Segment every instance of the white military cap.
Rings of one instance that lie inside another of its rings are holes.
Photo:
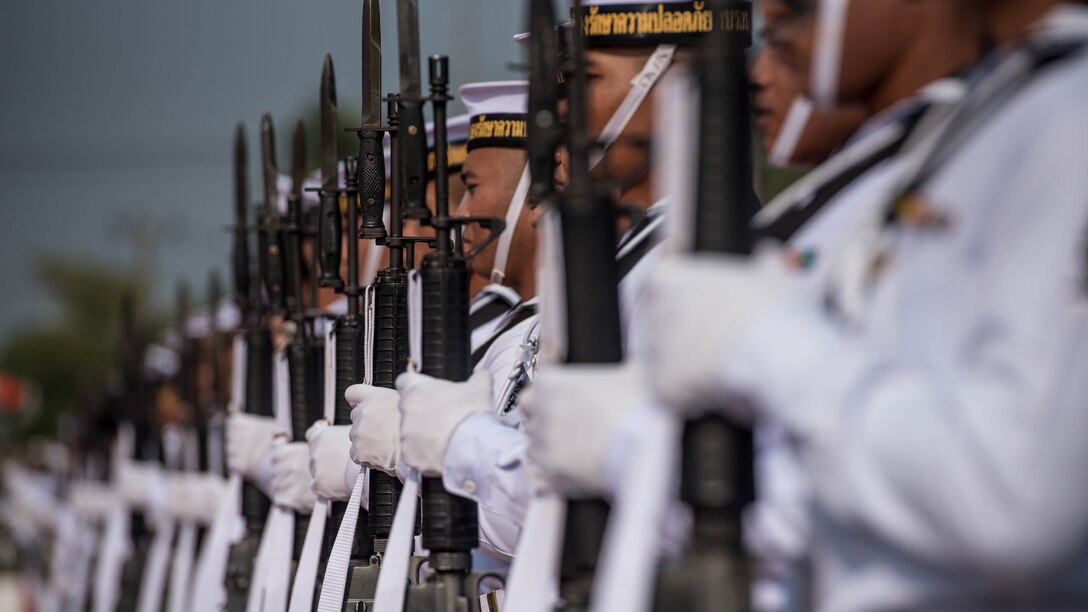
[[[466,84],[459,89],[459,94],[470,116],[467,141],[467,152],[479,147],[502,147],[525,148],[527,133],[526,111],[528,94],[528,81],[497,81]]]

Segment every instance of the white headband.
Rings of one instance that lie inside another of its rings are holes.
[[[837,103],[842,59],[842,51],[848,11],[849,0],[820,0],[818,11],[815,44],[811,69],[811,85],[814,103],[820,106],[832,106]]]
[[[662,44],[657,46],[638,75],[631,80],[632,87],[604,127],[598,141],[601,146],[593,152],[590,160],[590,169],[595,168],[603,158],[606,151],[622,133],[657,82],[672,64],[677,45]]]
[[[793,163],[797,147],[814,111],[814,106],[811,100],[803,95],[799,95],[793,100],[777,136],[768,155],[768,161],[772,164],[779,167],[785,167]]]
[[[530,186],[530,171],[527,163],[522,173],[512,198],[507,208],[505,229],[499,237],[491,277],[491,283],[502,284],[505,278],[506,266],[510,248],[524,204],[526,200]]]

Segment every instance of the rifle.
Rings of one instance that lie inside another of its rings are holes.
[[[134,458],[138,461],[153,461],[158,459],[158,449],[151,431],[151,422],[148,412],[142,367],[143,344],[136,329],[134,295],[128,290],[121,296],[121,317],[119,350],[121,371],[120,405],[122,418],[131,424],[134,436]],[[152,538],[152,533],[145,520],[144,513],[139,509],[133,509],[130,524],[130,536],[134,548],[122,570],[122,587],[118,609],[123,612],[133,611],[137,608],[143,570]]]
[[[469,277],[466,261],[487,246],[505,227],[505,219],[450,217],[448,196],[448,165],[447,102],[451,99],[448,92],[448,57],[436,55],[429,58],[429,75],[434,122],[436,211],[428,222],[435,230],[435,250],[424,256],[420,274],[422,281],[422,372],[433,377],[460,382],[468,379],[470,374]],[[429,563],[433,572],[425,583],[409,585],[406,609],[412,612],[440,612],[477,611],[479,583],[488,575],[472,573],[471,553],[478,541],[477,505],[470,500],[450,494],[444,489],[441,478],[428,477],[422,479],[422,544],[429,552]],[[459,238],[460,227],[467,223],[479,223],[491,229],[490,237],[469,254],[463,254]]]
[[[236,130],[234,154],[235,196],[235,217],[233,258],[235,298],[241,312],[246,345],[246,363],[245,410],[252,414],[271,416],[272,402],[272,343],[258,285],[252,281],[253,270],[249,258],[248,232],[256,228],[247,224],[248,193],[247,158],[244,127],[240,124]],[[242,512],[245,524],[245,535],[230,551],[227,575],[227,612],[244,612],[253,568],[264,522],[270,508],[270,501],[252,482],[242,482]],[[262,238],[259,243],[266,246],[266,240]],[[275,197],[274,184],[270,197]],[[266,182],[266,198],[270,196]]]
[[[302,208],[302,193],[305,163],[305,126],[300,120],[294,130],[291,165],[292,189],[287,201],[287,222],[285,226],[287,242],[286,302],[289,312],[291,338],[286,350],[289,370],[292,438],[293,442],[304,442],[306,431],[310,425],[321,418],[323,411],[323,381],[324,353],[323,340],[316,328],[317,314],[306,309],[304,297],[305,264],[302,250],[304,238],[315,236],[312,223],[307,223]],[[309,523],[309,514],[295,513],[293,559],[296,568]],[[310,306],[316,304],[316,285],[313,281],[316,277],[309,274]]]
[[[753,499],[752,439],[750,430],[727,419],[717,411],[709,410],[685,422],[682,443],[680,498],[694,511],[691,544],[683,558],[660,574],[654,610],[736,611],[749,610],[749,581],[742,539],[741,511]],[[749,96],[744,50],[750,45],[750,31],[731,32],[717,27],[704,41],[699,62],[700,100],[699,153],[697,185],[692,219],[694,251],[746,255],[752,250],[749,204],[752,191]],[[736,11],[751,12],[750,3],[710,0],[717,21]]]
[[[209,440],[214,437],[218,441],[216,445],[208,443],[202,450],[202,456],[206,464],[206,469],[219,475],[225,475],[224,421],[228,393],[224,389],[225,376],[223,376],[221,356],[222,344],[221,331],[218,325],[218,317],[219,305],[222,299],[222,283],[218,271],[213,270],[209,276],[208,296],[209,308],[209,335],[207,345],[207,362],[210,369],[210,386],[204,404],[207,408],[208,424],[205,440]]]
[[[322,78],[321,96],[322,171],[320,246],[321,274],[320,285],[333,288],[346,297],[347,313],[334,321],[335,339],[335,404],[333,421],[335,425],[349,425],[351,408],[343,396],[347,388],[363,379],[364,322],[360,310],[361,289],[359,282],[357,233],[361,232],[359,214],[359,185],[360,159],[349,156],[345,162],[346,185],[344,190],[338,188],[337,158],[337,129],[335,79],[331,57],[326,56]],[[374,172],[375,165],[384,183],[384,165],[381,132],[360,132],[360,138],[369,144],[360,154],[367,157],[367,172]],[[334,502],[326,531],[323,558],[329,558],[337,532],[347,510],[347,502]],[[349,586],[354,568],[366,566],[373,553],[367,541],[355,538],[350,555],[345,590]],[[342,235],[339,196],[341,192],[346,195],[348,232],[347,249],[347,279],[341,279],[339,274]],[[370,231],[378,230],[384,235],[380,205],[385,196],[383,184],[376,225],[370,217]],[[365,0],[363,22],[364,32],[370,20],[377,29],[377,14],[372,21],[368,16],[368,3],[372,0]],[[360,508],[358,521],[363,525],[369,522],[366,510]],[[364,95],[368,88],[366,57],[364,52]],[[373,86],[380,87],[380,76]],[[368,40],[364,34],[364,50]]]
[[[366,331],[373,336],[371,359],[373,370],[367,383],[391,389],[397,376],[406,370],[408,361],[408,279],[405,261],[406,245],[425,240],[403,237],[400,170],[400,132],[398,122],[398,96],[392,95],[387,98],[388,123],[383,130],[389,133],[392,158],[390,188],[390,221],[387,234],[375,241],[379,245],[383,244],[389,248],[389,266],[378,271],[370,290],[372,303],[368,303],[374,314],[372,328]],[[357,539],[366,538],[374,551],[369,564],[353,568],[345,601],[348,610],[373,603],[383,558],[402,488],[398,479],[383,472],[371,470],[369,474],[369,508],[366,534],[357,533]],[[364,193],[375,194],[385,191],[384,159],[380,159],[381,183],[359,186]],[[361,164],[358,170],[360,176],[373,181],[379,180],[375,170],[367,171]],[[367,195],[364,199],[364,217],[368,206],[374,206],[375,198]]]
[[[575,2],[572,10],[573,22],[570,52],[565,61],[563,72],[567,84],[568,118],[565,137],[570,159],[569,185],[558,205],[562,234],[565,286],[566,349],[563,362],[570,364],[595,364],[618,363],[623,357],[619,313],[618,280],[615,255],[616,235],[614,207],[604,186],[593,182],[590,176],[590,152],[592,145],[587,131],[586,80],[584,68],[584,43],[580,26],[584,10],[580,2]],[[560,610],[587,610],[609,509],[604,499],[568,499],[560,569]]]

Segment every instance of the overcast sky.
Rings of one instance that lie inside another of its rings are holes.
[[[0,344],[18,327],[50,315],[51,305],[35,284],[29,266],[35,254],[49,252],[127,267],[137,256],[154,262],[158,275],[156,302],[170,305],[175,282],[183,276],[202,294],[209,271],[218,266],[226,277],[229,240],[223,229],[231,220],[231,142],[234,125],[242,119],[248,128],[251,161],[257,159],[257,127],[261,112],[272,111],[281,147],[289,141],[289,127],[318,100],[321,65],[326,52],[335,60],[341,114],[358,116],[361,1],[215,0],[41,0],[8,4],[0,30]],[[523,0],[420,0],[422,54],[450,54],[452,84],[521,77],[508,66],[525,60],[510,36],[525,24]],[[385,91],[398,89],[394,0],[382,0]],[[132,226],[150,227],[153,247],[135,245]],[[258,193],[254,163],[250,193]]]

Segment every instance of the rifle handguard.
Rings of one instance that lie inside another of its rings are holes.
[[[468,318],[468,294],[469,272],[462,263],[450,260],[443,264],[428,256],[421,271],[422,282],[423,338],[423,373],[434,377],[458,382],[467,380],[471,372],[470,357],[470,330]],[[441,478],[424,478],[422,483],[423,499],[422,515],[423,525],[423,546],[432,552],[470,552],[478,543],[477,505],[473,501],[449,494],[443,488]]]
[[[272,416],[272,373],[273,369],[272,358],[272,341],[267,329],[251,331],[247,334],[246,412],[261,416]],[[270,507],[270,500],[252,483],[247,481],[243,483],[242,500],[242,512],[246,521],[247,531],[259,533],[262,528]]]
[[[373,377],[371,382],[374,386],[393,389],[396,377],[407,368],[408,348],[407,275],[403,270],[386,268],[380,271],[375,290]],[[371,471],[370,478],[369,535],[374,538],[387,539],[391,530],[394,513],[401,493],[402,486],[398,479],[378,471]]]

